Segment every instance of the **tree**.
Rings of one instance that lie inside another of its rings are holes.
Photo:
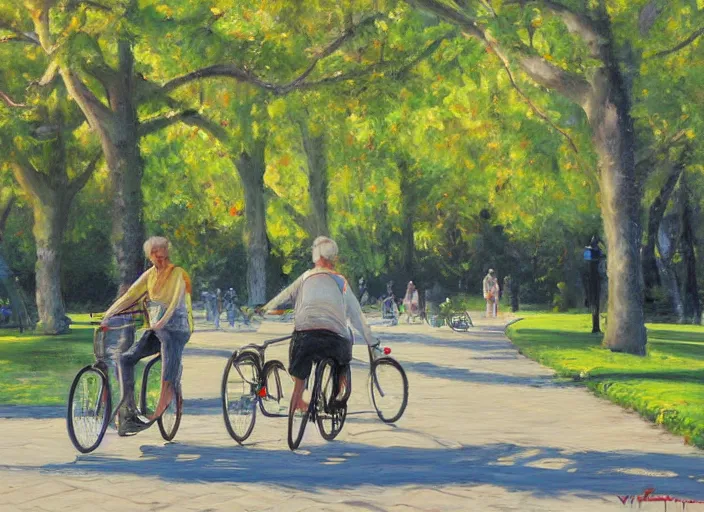
[[[614,19],[628,9],[620,4],[607,7],[604,1],[585,9],[550,0],[531,2],[542,14],[560,19],[573,38],[571,50],[559,48],[563,56],[559,66],[539,54],[542,49],[545,55],[551,44],[556,49],[559,37],[554,30],[535,31],[539,23],[532,22],[529,40],[525,41],[513,20],[524,13],[525,2],[506,2],[501,10],[491,8],[489,4],[476,2],[450,4],[437,0],[408,0],[411,4],[433,13],[442,19],[459,27],[467,35],[479,41],[501,61],[513,84],[518,88],[511,62],[516,61],[524,73],[538,84],[554,91],[582,108],[590,125],[595,150],[599,159],[602,218],[608,246],[609,296],[608,316],[609,320],[603,344],[612,350],[644,355],[647,340],[643,312],[643,296],[640,251],[641,236],[640,215],[641,184],[636,173],[636,135],[632,115],[631,77],[623,71],[634,67],[633,45],[615,30],[618,26]],[[536,31],[542,35],[544,49],[534,45]],[[510,53],[504,49],[507,44],[513,48]],[[501,38],[510,42],[501,44]]]
[[[36,251],[35,271],[37,308],[41,330],[48,334],[61,334],[68,330],[61,284],[62,241],[69,217],[69,210],[76,195],[89,180],[101,156],[99,150],[87,155],[83,148],[91,149],[91,140],[87,130],[81,128],[84,122],[80,112],[69,104],[65,88],[53,82],[44,88],[30,87],[22,101],[12,98],[27,87],[27,76],[38,75],[46,63],[34,45],[21,44],[2,49],[4,57],[13,64],[13,70],[4,71],[0,76],[4,90],[1,94],[3,103],[0,107],[3,117],[0,127],[0,142],[7,151],[3,157],[32,208],[34,220],[32,229]]]
[[[32,136],[19,137],[16,133],[8,136],[14,139],[8,159],[17,182],[28,197],[34,213],[33,233],[36,244],[37,259],[36,264],[36,299],[41,331],[47,334],[61,334],[68,331],[61,285],[62,241],[68,220],[70,207],[73,200],[89,179],[102,155],[98,151],[87,164],[75,154],[77,146],[85,144],[85,137],[72,141],[76,119],[65,119],[65,97],[59,92],[36,109],[38,114],[33,119],[39,123]],[[78,168],[72,178],[69,173],[69,167]],[[28,155],[42,155],[43,158],[33,158]],[[39,162],[38,168],[31,160]]]
[[[132,41],[125,22],[136,11],[137,1],[127,0],[109,7],[96,2],[75,2],[59,0],[26,0],[25,5],[32,18],[36,35],[31,37],[50,58],[51,62],[39,84],[46,85],[59,73],[71,96],[80,108],[91,127],[98,135],[111,176],[113,204],[113,235],[114,251],[118,265],[121,291],[135,280],[142,271],[141,243],[144,238],[144,227],[142,218],[143,202],[141,186],[143,163],[139,147],[137,104],[137,81]],[[108,41],[115,52],[106,57],[100,41]],[[106,101],[101,100],[92,88],[101,90]],[[101,16],[94,16],[92,11],[98,11]]]
[[[262,303],[266,295],[266,272],[269,249],[266,225],[266,196],[264,186],[264,174],[266,170],[267,106],[275,101],[274,97],[320,88],[367,76],[377,69],[392,69],[398,62],[391,61],[363,66],[341,63],[337,51],[368,30],[373,30],[379,14],[373,12],[355,16],[336,5],[330,15],[321,9],[277,3],[264,10],[257,4],[238,4],[235,8],[228,2],[223,2],[221,7],[213,8],[217,23],[210,26],[206,38],[193,40],[193,45],[199,45],[207,40],[217,58],[225,52],[218,49],[236,50],[238,64],[215,64],[200,68],[167,81],[158,93],[162,95],[171,93],[180,100],[186,100],[180,93],[184,88],[192,103],[187,108],[194,109],[193,85],[202,91],[208,88],[193,83],[217,77],[236,81],[236,91],[241,93],[231,107],[212,113],[183,112],[170,118],[197,125],[208,131],[226,147],[236,165],[245,194],[245,209],[247,228],[249,299],[251,303]],[[318,130],[304,125],[303,140],[310,159],[308,168],[312,178],[309,182],[315,223],[307,227],[311,233],[326,230],[324,218],[325,202],[323,184],[325,151]],[[218,121],[237,128],[237,136],[218,125]],[[234,40],[220,38],[223,31],[234,29]],[[297,23],[306,13],[312,16],[303,24]],[[315,21],[328,23],[326,29],[320,30]],[[299,18],[290,18],[285,15],[290,8]],[[236,111],[237,119],[222,119],[232,115],[226,111]],[[294,77],[286,81],[279,81],[281,75]],[[327,66],[323,61],[329,57],[332,63]],[[306,58],[305,53],[313,53],[313,58]],[[289,38],[288,32],[293,32],[296,38]],[[201,110],[208,110],[208,105],[201,105]],[[286,37],[274,36],[283,31]],[[185,58],[181,65],[191,64]],[[296,208],[289,208],[289,212],[294,213]],[[203,66],[198,55],[198,65]],[[252,16],[258,10],[259,17]]]

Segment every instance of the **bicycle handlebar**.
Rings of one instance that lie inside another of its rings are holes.
[[[270,345],[285,341],[291,338],[292,334],[278,338],[270,339],[271,340],[266,340],[263,344],[259,345],[253,344],[246,345],[240,348],[239,351],[247,349],[254,349],[261,353]]]
[[[136,327],[136,323],[129,323],[124,325],[116,327],[113,327],[105,325],[101,325],[96,328],[100,330],[100,331],[105,332],[110,331],[114,331]]]

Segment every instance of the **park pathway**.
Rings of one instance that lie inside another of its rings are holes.
[[[503,334],[503,324],[478,321],[478,327],[465,334],[421,325],[377,326],[373,329],[405,367],[410,381],[410,402],[405,415],[395,427],[381,423],[372,411],[366,389],[365,346],[354,346],[352,413],[337,441],[326,444],[312,427],[308,429],[300,451],[292,454],[286,444],[286,420],[259,417],[250,442],[242,448],[229,438],[222,421],[219,394],[221,374],[230,351],[246,342],[259,341],[291,331],[291,324],[264,323],[257,333],[196,332],[187,350],[184,365],[185,414],[175,443],[164,444],[156,428],[127,439],[110,430],[102,446],[90,455],[77,455],[67,438],[62,408],[26,408],[0,407],[0,511],[193,511],[298,510],[429,511],[433,510],[514,511],[627,511],[616,495],[636,495],[653,486],[657,493],[704,500],[704,458],[699,450],[683,445],[683,441],[572,384],[555,381],[550,371],[518,354]],[[287,345],[271,349],[271,355],[286,358]],[[640,510],[664,510],[662,503],[645,505]],[[688,504],[686,511],[704,510]],[[683,509],[670,504],[668,511]]]

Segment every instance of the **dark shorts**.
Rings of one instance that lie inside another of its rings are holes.
[[[314,362],[319,362],[326,358],[332,358],[340,365],[345,366],[349,364],[352,358],[352,346],[349,340],[333,332],[325,330],[311,330],[307,331],[294,331],[291,341],[289,357],[289,373],[296,378],[305,379],[309,376]]]

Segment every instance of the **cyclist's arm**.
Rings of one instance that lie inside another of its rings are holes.
[[[130,308],[142,299],[142,298],[147,292],[148,270],[143,273],[120,298],[119,297],[105,313],[103,318],[103,322],[115,315]]]
[[[186,271],[182,269],[182,274],[185,285],[185,303],[187,311],[189,327],[191,334],[194,330],[194,324],[192,306],[192,285],[190,277]]]
[[[261,308],[262,312],[265,312],[270,310],[277,309],[282,305],[294,302],[304,278],[304,273],[290,285],[282,291]]]
[[[376,340],[373,336],[370,328],[365,319],[358,300],[352,293],[346,291],[344,295],[346,314],[352,325],[359,333],[361,333],[367,345],[372,346],[377,344]]]

